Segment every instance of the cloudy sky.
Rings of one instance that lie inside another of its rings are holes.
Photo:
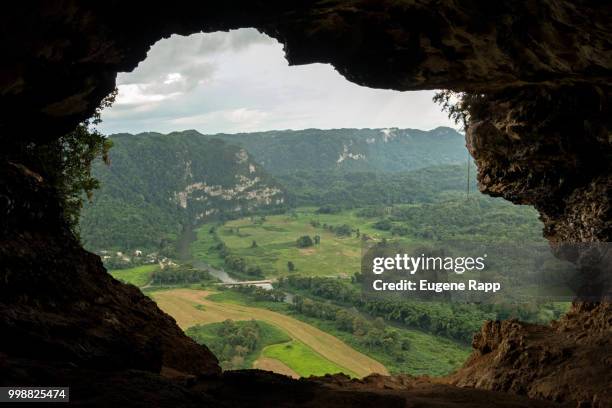
[[[223,132],[231,133],[279,129],[330,128],[369,128],[402,127],[430,129],[440,126],[455,126],[432,100],[433,91],[401,92],[360,87],[346,80],[329,65],[317,64],[290,67],[284,58],[281,43],[252,29],[241,29],[227,33],[197,34],[185,37],[175,35],[154,45],[146,58],[133,72],[120,74],[117,79],[119,92],[114,106],[103,112],[101,130],[105,133],[158,131],[165,133],[177,130],[194,129],[207,134]]]

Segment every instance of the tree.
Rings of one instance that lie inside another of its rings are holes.
[[[307,235],[298,238],[296,243],[298,247],[303,248],[310,247],[314,245],[313,241],[311,237]]]
[[[481,117],[481,110],[486,108],[486,96],[483,94],[474,93],[456,92],[448,90],[443,90],[434,94],[433,101],[441,105],[443,111],[447,112],[449,118],[453,120],[456,124],[460,124],[463,130],[466,130],[471,117]]]
[[[287,268],[289,272],[293,272],[295,270],[295,266],[293,262],[292,261],[288,261],[287,264]]]
[[[352,231],[352,227],[350,225],[346,224],[342,224],[334,228],[334,231],[337,236],[351,236]]]
[[[343,309],[339,309],[336,313],[335,317],[336,325],[340,330],[352,332],[353,328],[353,323],[354,317],[347,310]]]
[[[62,204],[65,219],[75,236],[79,237],[78,224],[81,210],[83,205],[84,197],[91,201],[95,189],[99,188],[99,181],[93,177],[91,170],[93,162],[100,158],[107,164],[110,164],[109,151],[112,146],[112,142],[102,135],[96,127],[101,123],[101,114],[102,110],[111,106],[115,99],[117,91],[115,91],[103,99],[94,112],[93,116],[81,123],[71,132],[63,136],[56,141],[43,145],[34,145],[29,147],[26,153],[36,160],[41,172],[55,188]]]
[[[259,277],[263,277],[263,272],[259,266],[248,266],[250,267],[246,268],[246,273],[251,276]]]
[[[390,231],[393,226],[392,222],[388,219],[384,219],[376,222],[373,226],[375,228],[379,230],[388,231],[389,229]]]
[[[239,272],[244,272],[246,268],[246,263],[244,259],[240,257],[233,255],[229,255],[225,257],[224,261],[228,268],[234,271]]]

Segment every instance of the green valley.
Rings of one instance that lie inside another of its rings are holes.
[[[249,266],[256,268],[266,277],[276,277],[294,274],[313,276],[338,276],[349,277],[359,271],[362,245],[367,241],[384,239],[409,242],[429,240],[458,239],[480,240],[489,242],[493,240],[539,239],[539,222],[533,209],[514,206],[502,200],[480,197],[468,200],[456,194],[436,203],[370,207],[357,209],[328,211],[327,207],[299,207],[284,214],[263,216],[253,216],[225,222],[203,224],[197,231],[198,240],[192,244],[194,257],[217,267],[225,265],[227,269],[239,274],[246,274]],[[311,237],[313,244],[301,247],[297,242],[299,238],[305,236]]]
[[[207,346],[218,356],[223,369],[261,368],[296,377],[342,372],[354,378],[374,373],[447,374],[458,368],[469,355],[471,338],[485,320],[516,317],[529,321],[546,322],[561,315],[567,305],[547,304],[521,306],[425,302],[397,299],[370,299],[362,293],[360,266],[363,246],[370,243],[434,243],[454,240],[486,243],[525,241],[541,242],[541,224],[534,210],[482,195],[477,190],[474,172],[468,177],[464,138],[452,129],[440,128],[425,132],[411,129],[355,129],[276,131],[229,135],[203,135],[195,131],[112,135],[111,166],[97,163],[93,171],[103,185],[83,211],[79,230],[86,247],[100,255],[114,277],[140,287],[196,341]]]

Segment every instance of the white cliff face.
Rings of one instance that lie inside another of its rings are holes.
[[[336,162],[338,164],[339,164],[348,159],[355,160],[363,160],[367,157],[363,154],[359,153],[353,153],[349,151],[349,146],[352,145],[352,141],[348,147],[345,143],[343,146],[343,150],[341,154],[339,156]]]
[[[396,138],[397,136],[397,128],[389,128],[385,129],[382,129],[381,131],[383,139],[383,142],[387,143],[388,142]]]
[[[206,182],[198,182],[187,185],[184,190],[175,192],[174,197],[175,202],[182,208],[187,209],[190,202],[197,201],[207,201],[211,199],[219,199],[225,201],[235,201],[246,200],[252,206],[276,204],[280,204],[284,202],[284,197],[282,197],[282,192],[279,188],[262,185],[262,181],[259,176],[249,177],[238,173],[235,177],[236,181],[233,186],[210,185]],[[202,217],[212,214],[215,209],[205,211],[207,212]],[[235,210],[240,211],[243,207],[237,206]]]
[[[236,161],[238,164],[245,163],[249,158],[247,151],[244,149],[240,149],[236,154]]]
[[[201,220],[209,216],[217,213],[218,211],[219,210],[212,208],[214,209],[208,209],[203,212],[196,215],[196,220]]]
[[[185,163],[185,176],[184,174],[185,180],[189,179],[193,179],[192,166],[192,162],[191,160],[187,160]]]

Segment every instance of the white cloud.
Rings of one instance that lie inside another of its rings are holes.
[[[181,73],[170,73],[166,75],[166,79],[163,83],[167,85],[183,80],[183,75],[182,77]]]
[[[328,64],[315,64],[290,67],[284,57],[281,44],[253,29],[241,29],[225,33],[197,34],[187,37],[173,36],[154,45],[143,62],[131,73],[123,73],[118,76],[119,93],[114,106],[103,113],[102,129],[105,133],[155,131],[166,132],[191,128],[207,133],[286,129],[356,127],[407,127],[428,129],[443,125],[454,126],[432,101],[433,91],[401,92],[361,87],[347,81]]]
[[[136,105],[149,104],[154,102],[158,102],[180,95],[180,92],[168,93],[164,94],[160,93],[154,93],[150,92],[151,84],[126,84],[118,86],[118,94],[115,103],[119,105]]]
[[[168,121],[180,128],[201,128],[207,126],[231,123],[233,127],[237,131],[256,131],[258,127],[269,115],[268,113],[254,109],[243,108],[215,111],[202,114],[180,117]]]

